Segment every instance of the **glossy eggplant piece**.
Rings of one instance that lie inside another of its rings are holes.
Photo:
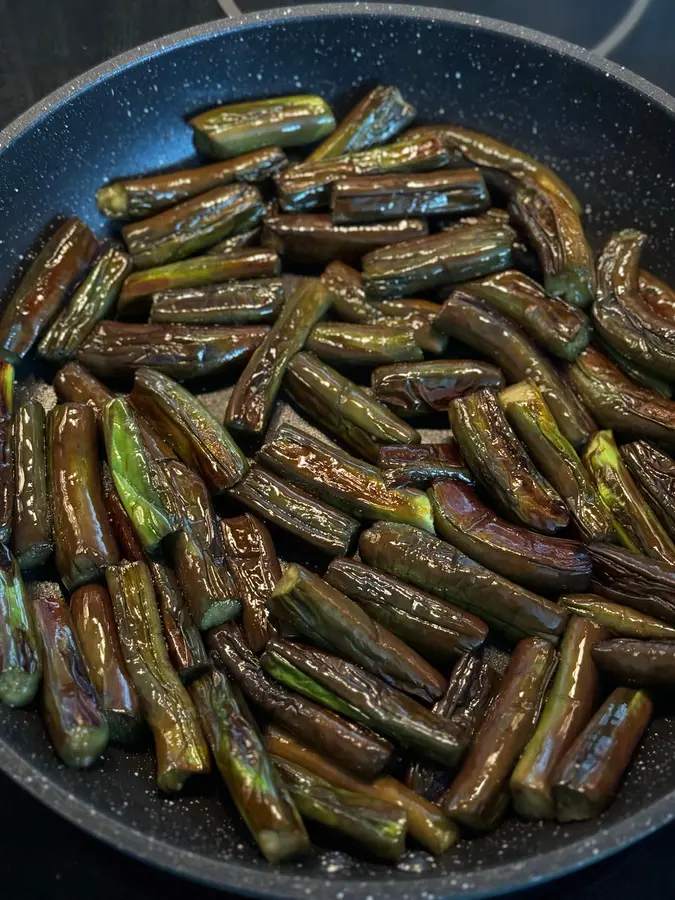
[[[652,715],[653,704],[647,694],[619,686],[613,692],[594,716],[563,758],[555,775],[553,790],[558,821],[564,822],[590,819],[600,814],[612,800],[632,756]]]
[[[362,533],[359,543],[360,558],[366,563],[471,612],[513,642],[530,635],[543,637],[555,643],[563,631],[567,615],[565,610],[490,571],[446,542],[409,525],[380,522]]]
[[[195,325],[255,325],[264,324],[274,320],[282,307],[284,299],[283,283],[281,278],[261,279],[246,281],[235,281],[198,288],[175,289],[157,293],[153,297],[149,321],[153,323]]]
[[[13,452],[12,440],[12,416],[14,409],[14,392],[15,376],[14,365],[0,360],[0,541],[6,542],[10,535],[13,523],[15,492]]]
[[[415,337],[415,331],[408,325],[393,325],[387,322],[380,324],[347,324],[330,322],[314,326],[306,342],[307,349],[315,353],[320,359],[335,365],[380,366],[393,363],[423,360],[423,352]]]
[[[675,628],[653,617],[635,610],[630,607],[608,601],[604,597],[589,593],[570,594],[559,597],[559,603],[576,615],[591,619],[613,633],[621,637],[649,640],[675,640]]]
[[[246,248],[259,246],[262,226],[258,226],[240,231],[228,238],[217,243],[206,252],[206,256],[221,256],[233,254],[242,249]]]
[[[532,383],[525,381],[512,386],[501,392],[499,399],[508,421],[526,447],[537,467],[566,503],[581,537],[586,541],[613,541],[616,536],[609,511],[599,496],[588,473],[572,445],[561,432],[540,390]]]
[[[171,792],[180,790],[190,775],[206,773],[210,770],[209,751],[193,703],[170,662],[164,639],[152,582],[148,568],[144,563],[138,562],[108,568],[106,572],[107,587],[110,593],[123,657],[131,680],[140,698],[141,708],[154,736],[157,761],[157,781],[160,790]]]
[[[404,854],[407,817],[405,811],[393,804],[368,795],[339,788],[296,763],[291,762],[281,757],[272,756],[274,763],[302,815],[323,825],[341,832],[358,843],[359,847],[391,862],[398,860]]]
[[[0,701],[12,707],[21,707],[31,702],[37,693],[42,671],[40,644],[35,625],[35,618],[32,604],[27,596],[18,563],[4,545],[0,543]]]
[[[333,556],[344,555],[350,551],[359,529],[359,523],[353,518],[316,499],[304,491],[268,472],[260,466],[253,465],[243,479],[229,493],[262,518],[278,526],[326,553]]]
[[[588,347],[568,369],[568,377],[571,385],[600,426],[636,437],[643,437],[661,441],[675,447],[675,402],[664,398],[654,391],[636,385],[594,347]]]
[[[277,252],[289,264],[309,264],[326,265],[336,260],[351,265],[358,265],[364,255],[380,248],[427,235],[428,227],[422,219],[398,218],[394,221],[363,224],[336,224],[331,214],[281,214],[273,213],[265,216],[261,239],[262,246]]]
[[[473,478],[462,457],[454,440],[450,439],[446,444],[392,445],[380,447],[377,463],[387,488],[409,487],[426,488],[436,479],[455,480],[468,484],[472,483]]]
[[[292,295],[287,299],[277,320],[249,361],[230,396],[225,416],[225,424],[245,433],[259,435],[263,433],[267,425],[275,400],[288,365],[293,356],[302,349],[313,326],[330,309],[331,295],[319,279],[302,279]]]
[[[640,269],[638,279],[640,295],[643,301],[656,313],[668,320],[675,320],[675,291],[668,285],[652,273],[644,269]]]
[[[93,764],[105,750],[109,737],[109,727],[95,691],[88,677],[86,668],[76,641],[70,612],[57,584],[36,584],[31,601],[31,608],[38,634],[43,668],[42,709],[45,724],[56,753],[68,767],[85,768]]]
[[[130,401],[135,408],[152,423],[173,448],[184,463],[199,473],[212,492],[219,493],[237,483],[245,474],[248,468],[247,460],[228,432],[202,404],[198,398],[167,376],[150,368],[141,367],[136,372],[133,389],[130,395]]]
[[[675,323],[669,321],[653,311],[650,305],[643,301],[639,285],[639,257],[647,238],[645,234],[628,228],[613,235],[606,244],[598,261],[598,296],[593,307],[594,324],[601,337],[611,346],[629,360],[670,381],[675,380]]]
[[[279,200],[282,209],[288,212],[301,212],[329,205],[332,185],[352,176],[420,172],[444,168],[449,160],[449,155],[438,139],[432,136],[418,139],[400,141],[386,146],[346,154],[333,159],[314,160],[310,158],[303,163],[292,166],[276,178]]]
[[[305,852],[309,849],[309,840],[300,816],[274,764],[268,755],[257,729],[251,725],[240,709],[225,673],[212,669],[190,684],[189,692],[194,703],[217,766],[239,811],[265,858],[272,863],[277,863]]]
[[[654,391],[661,396],[668,399],[672,398],[673,389],[670,383],[643,367],[623,356],[605,341],[595,332],[593,342],[597,349],[611,362],[631,381],[636,385]]]
[[[241,598],[243,608],[242,625],[246,641],[254,653],[261,653],[269,637],[276,633],[269,619],[267,600],[282,575],[274,544],[267,528],[254,516],[247,514],[230,519],[222,519],[219,523],[227,567],[234,581],[237,595]]]
[[[623,462],[611,431],[599,431],[592,438],[584,454],[584,462],[594,480],[598,493],[610,512],[616,532],[621,543],[628,549],[675,565],[675,546],[642,494]]]
[[[465,653],[456,662],[449,677],[448,686],[444,695],[431,709],[435,714],[456,722],[466,731],[470,740],[476,733],[488,711],[499,679],[494,669],[480,656]],[[415,760],[407,770],[405,781],[408,787],[427,800],[436,802],[439,796],[450,784],[454,774],[447,769],[436,766],[426,761]]]
[[[12,424],[13,457],[15,493],[12,538],[12,549],[22,569],[31,569],[45,564],[54,551],[51,492],[48,485],[48,465],[46,449],[45,424],[46,415],[43,406],[38,401],[31,401],[18,409]]]
[[[373,371],[371,378],[371,388],[377,398],[403,416],[425,415],[435,411],[446,412],[452,400],[486,387],[503,388],[505,382],[501,371],[491,364],[467,360],[428,360],[416,363],[383,366]]]
[[[644,440],[623,445],[620,450],[623,461],[657,513],[661,522],[671,537],[675,538],[675,503],[673,499],[673,492],[675,488],[675,461],[665,453]]]
[[[675,566],[610,544],[591,544],[588,548],[593,568],[592,591],[616,603],[626,605],[675,626]]]
[[[331,562],[326,572],[326,579],[332,586],[358,603],[370,617],[387,628],[427,658],[446,668],[449,659],[459,654],[477,650],[487,637],[487,626],[480,619],[401,581],[353,559],[339,558]]]
[[[104,463],[103,472],[104,500],[111,528],[120,551],[121,560],[125,560],[131,562],[144,561],[146,557],[140,540],[117,492],[109,467]]]
[[[411,240],[367,254],[362,261],[364,282],[368,297],[382,299],[410,296],[416,292],[477,278],[512,267],[512,247],[515,234],[507,223],[483,216],[480,220],[468,220],[440,233]]]
[[[219,565],[223,564],[224,555],[219,527],[216,521],[216,516],[207,486],[198,474],[184,463],[174,460],[167,460],[161,466],[162,473],[174,496],[174,506],[183,522],[184,526],[191,530],[199,542],[212,556]]]
[[[675,643],[671,640],[652,640],[630,639],[625,636],[602,641],[593,647],[593,657],[598,666],[614,680],[622,684],[628,684],[639,687],[671,688],[675,682]]]
[[[59,315],[41,339],[37,349],[38,356],[53,362],[64,362],[75,357],[77,351],[98,323],[105,318],[113,309],[125,279],[132,269],[132,260],[119,249],[112,247],[101,255],[66,307]]]
[[[329,290],[333,298],[332,309],[343,319],[348,322],[359,323],[368,323],[379,317],[379,304],[371,301],[367,298],[361,273],[355,269],[338,260],[328,264],[321,276],[321,280]]]
[[[83,584],[100,580],[106,567],[118,564],[119,551],[110,527],[103,498],[98,447],[97,419],[90,406],[68,403],[52,408],[47,419],[47,431],[50,472],[49,481],[53,504],[56,565],[61,579],[68,590],[73,590]]]
[[[379,448],[383,444],[398,442],[404,444],[417,443],[420,439],[418,432],[376,400],[369,391],[360,387],[310,353],[302,352],[295,355],[289,364],[284,381],[284,387],[294,403],[307,412],[327,431],[335,435],[364,458],[372,462],[377,463]]]
[[[207,630],[238,617],[241,612],[241,603],[236,594],[236,589],[231,577],[225,568],[216,564],[211,554],[201,543],[188,526],[171,539],[171,554],[179,586],[194,622],[200,630]]]
[[[260,661],[267,672],[290,687],[326,705],[335,702],[339,712],[392,738],[410,750],[448,766],[456,765],[466,749],[467,741],[465,734],[453,723],[435,715],[405,694],[390,687],[376,677],[350,662],[303,645],[271,639]]]
[[[531,819],[554,819],[556,814],[552,791],[552,783],[558,764],[570,746],[588,722],[598,703],[598,672],[591,653],[594,642],[605,639],[606,631],[595,622],[573,615],[570,619],[560,646],[560,659],[554,680],[536,729],[528,743],[511,777],[509,784],[512,801],[519,815]]]
[[[376,315],[372,317],[371,321],[381,324],[387,324],[391,327],[404,326],[412,329],[416,340],[422,350],[439,357],[447,349],[448,337],[435,330],[434,323],[442,305],[422,299],[414,299],[408,298],[396,300],[385,300],[374,304]]]
[[[557,653],[547,641],[537,638],[526,638],[518,644],[508,665],[489,711],[459,773],[438,803],[450,818],[474,830],[491,830],[499,823],[508,802],[508,780],[520,756],[533,734],[546,696],[546,692],[557,663]]]
[[[306,159],[313,161],[330,159],[388,142],[414,120],[417,110],[403,98],[398,88],[391,86],[379,85],[358,102],[339,124],[333,133],[324,139]]]
[[[336,653],[376,675],[389,684],[426,703],[431,703],[439,699],[446,687],[446,680],[410,647],[365,612],[360,605],[316,575],[301,566],[293,564],[288,567],[268,599],[269,610],[282,622],[320,648]]]
[[[213,108],[199,114],[188,121],[193,130],[195,147],[200,154],[216,159],[225,159],[270,146],[291,147],[314,143],[324,138],[335,130],[335,119],[329,105],[321,97],[314,95],[292,95],[230,104]]]
[[[68,220],[58,228],[46,242],[30,266],[0,317],[0,358],[15,364],[26,355],[45,328],[53,321],[67,297],[87,272],[98,249],[98,244],[91,230],[77,217]]]
[[[505,417],[495,391],[491,389],[483,389],[468,396],[453,400],[449,407],[449,416],[454,436],[466,461],[478,481],[497,502],[502,511],[511,521],[550,535],[568,524],[569,516],[561,498],[536,469]]]
[[[141,734],[143,722],[138,695],[129,677],[122,655],[110,597],[106,588],[101,585],[86,585],[77,589],[71,597],[70,610],[74,634],[90,681],[98,698],[101,709],[108,723],[110,740],[123,744],[134,743]]]
[[[555,596],[563,591],[588,591],[591,577],[591,565],[589,556],[581,542],[541,535],[530,529],[513,525],[500,517],[481,501],[471,486],[456,482],[439,480],[435,482],[429,492],[434,512],[435,525],[439,535],[478,562],[498,573],[532,590]]]
[[[197,627],[194,622],[181,592],[174,571],[161,558],[148,558],[147,563],[152,577],[170,661],[183,683],[187,684],[201,675],[210,668],[210,660]]]
[[[515,383],[526,379],[535,383],[543,395],[563,435],[577,449],[584,445],[596,427],[588,413],[548,359],[513,321],[462,290],[454,290],[446,300],[435,324],[439,330],[465,343],[473,349],[489,357],[503,372],[508,383]]]
[[[109,218],[116,220],[128,220],[143,219],[196,196],[234,182],[258,183],[280,173],[287,165],[286,156],[280,148],[272,146],[247,153],[226,161],[147,177],[121,180],[105,185],[96,192],[96,202],[100,212]]]
[[[260,463],[321,499],[359,519],[374,520],[382,519],[394,522],[405,522],[433,533],[434,527],[430,503],[426,495],[413,489],[388,489],[376,468],[290,425],[282,425],[271,440],[266,442],[256,456]]]
[[[276,681],[267,677],[254,654],[244,640],[239,626],[229,623],[209,632],[208,642],[217,659],[226,669],[231,678],[237,683],[248,699],[261,709],[278,725],[329,758],[367,780],[374,778],[389,762],[393,749],[390,743],[375,733],[330,711],[306,698],[285,688]]]
[[[132,273],[125,281],[118,300],[117,318],[143,317],[149,311],[151,304],[151,295],[169,290],[199,287],[239,279],[276,277],[281,273],[281,263],[277,254],[265,249],[256,248],[240,250],[226,254],[201,256]]]

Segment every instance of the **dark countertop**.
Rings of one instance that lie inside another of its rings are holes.
[[[147,40],[189,26],[217,18],[221,12],[216,0],[75,0],[0,0],[0,127],[59,85],[95,64]],[[149,897],[222,900],[222,893],[194,886],[125,857],[66,822],[0,775],[0,875],[7,898],[20,895],[31,900],[60,900],[94,890],[97,900],[138,900]],[[672,37],[675,32],[675,4],[670,0],[551,0],[439,0],[438,4],[514,21],[556,34],[589,47],[613,43],[612,33],[621,34],[621,24],[640,19],[624,40],[610,53],[612,58],[675,93],[675,64],[672,53]],[[552,884],[513,896],[520,900],[574,896],[578,900],[611,897],[615,900],[647,895],[669,897],[675,895],[675,878],[669,856],[675,837],[674,824],[619,855]],[[256,0],[240,0],[242,12],[280,4]]]

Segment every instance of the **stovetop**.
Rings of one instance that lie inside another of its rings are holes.
[[[226,13],[249,12],[290,5],[283,0],[106,0],[0,0],[0,127],[68,79],[122,51],[175,30],[213,20]],[[138,900],[157,896],[165,900],[224,900],[222,893],[194,886],[121,855],[67,823],[0,775],[0,884],[7,899],[20,895],[28,900],[60,900],[90,893],[98,900]],[[675,60],[672,48],[675,31],[675,0],[438,0],[427,4],[500,18],[556,35],[605,55],[675,94]],[[574,897],[578,900],[626,900],[641,896],[675,897],[675,872],[670,862],[675,835],[675,824],[613,858],[551,884],[514,895],[515,900]]]

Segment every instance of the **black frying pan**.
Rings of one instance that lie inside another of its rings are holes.
[[[595,243],[617,227],[636,226],[654,235],[646,264],[665,278],[674,277],[675,100],[643,80],[572,45],[518,27],[467,15],[407,7],[333,5],[260,15],[195,28],[129,52],[79,78],[44,100],[0,134],[0,290],[9,289],[22,256],[56,214],[77,214],[102,231],[108,227],[93,205],[94,190],[108,179],[170,165],[192,156],[191,135],[182,115],[223,101],[305,91],[321,93],[343,114],[354,99],[376,83],[396,83],[419,109],[422,120],[460,121],[492,133],[555,166],[588,205],[589,234]],[[0,768],[59,813],[124,851],[172,871],[230,890],[269,897],[344,900],[432,898],[485,895],[529,885],[595,861],[656,829],[675,815],[675,720],[661,719],[652,728],[617,802],[597,821],[565,827],[509,821],[494,834],[461,844],[439,860],[414,851],[398,869],[359,861],[328,849],[318,850],[308,861],[276,869],[264,863],[216,781],[190,785],[182,796],[169,800],[156,793],[151,754],[108,750],[104,766],[90,773],[73,772],[58,763],[45,738],[38,712],[0,709]]]

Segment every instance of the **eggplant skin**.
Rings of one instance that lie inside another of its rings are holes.
[[[593,649],[593,658],[600,668],[609,676],[620,684],[627,684],[639,687],[663,687],[672,688],[675,683],[675,641],[644,640],[625,638],[615,638],[597,643]]]
[[[589,545],[588,550],[592,561],[593,575],[590,590],[614,602],[626,605],[659,619],[671,625],[675,625],[675,566],[611,544],[596,543]]]

